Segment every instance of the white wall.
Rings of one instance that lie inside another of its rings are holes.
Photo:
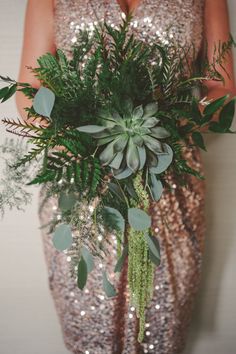
[[[235,278],[236,252],[236,189],[235,185],[236,167],[235,153],[236,145],[236,136],[216,136],[207,138],[208,153],[204,155],[204,160],[208,187],[207,198],[207,217],[208,223],[207,242],[201,290],[199,295],[186,354],[234,354],[236,343],[235,337],[236,319],[236,308],[235,304],[236,292]],[[37,194],[34,189],[34,199],[32,205],[28,206],[25,213],[15,211],[7,213],[0,223],[0,354],[12,354],[16,352],[20,354],[63,354],[68,353],[64,346],[60,329],[53,303],[48,288],[46,268],[40,235],[38,228],[37,205]],[[0,0],[0,73],[16,78],[17,76],[21,46],[23,20],[26,0]],[[6,103],[0,107],[0,117],[17,117],[14,100]],[[229,0],[230,14],[233,21],[236,12],[236,0]],[[0,144],[6,135],[4,129],[0,126]],[[236,23],[232,21],[232,32],[236,39]]]

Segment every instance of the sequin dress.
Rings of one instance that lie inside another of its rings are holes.
[[[66,254],[57,251],[52,244],[52,238],[47,229],[42,228],[42,238],[49,275],[49,285],[60,321],[66,347],[73,353],[80,354],[134,354],[141,353],[174,354],[181,353],[185,342],[187,329],[191,316],[192,307],[199,283],[205,230],[204,204],[205,186],[204,181],[188,176],[188,187],[180,187],[173,176],[169,176],[169,181],[172,185],[172,192],[166,190],[159,202],[152,202],[150,208],[152,215],[153,229],[160,239],[162,262],[155,272],[154,296],[146,314],[146,326],[144,342],[140,344],[136,341],[138,326],[134,309],[129,303],[127,283],[127,265],[126,263],[119,279],[113,272],[116,250],[111,247],[109,256],[105,264],[99,263],[90,275],[84,292],[78,289],[74,280],[69,275],[69,267],[70,257]],[[132,28],[138,38],[150,42],[161,39],[165,44],[171,39],[182,45],[188,46],[193,43],[197,54],[202,42],[204,0],[141,0],[134,12]],[[93,29],[97,22],[104,19],[113,26],[117,26],[121,21],[122,12],[117,0],[55,0],[55,38],[56,46],[64,50],[70,56],[72,44],[76,42],[76,32],[81,28]],[[107,299],[102,289],[102,275],[101,269],[105,267],[110,274],[110,278],[118,290],[118,297]],[[186,148],[185,157],[190,165],[203,174],[203,170],[200,152],[197,148]],[[46,225],[57,211],[56,202],[52,197],[39,213],[41,223]],[[39,197],[43,199],[43,192]]]

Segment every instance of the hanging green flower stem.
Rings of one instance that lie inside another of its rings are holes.
[[[128,276],[132,303],[135,307],[137,316],[139,319],[139,333],[138,338],[139,342],[142,342],[144,336],[145,322],[145,309],[152,297],[153,288],[154,266],[149,257],[148,246],[145,237],[146,231],[138,231],[132,228],[129,228],[128,235]],[[134,179],[134,187],[139,199],[138,203],[134,201],[132,203],[134,207],[140,207],[140,203],[142,203],[142,207],[144,211],[148,211],[149,202],[149,198],[147,193],[144,189],[142,182],[142,174],[139,172]]]

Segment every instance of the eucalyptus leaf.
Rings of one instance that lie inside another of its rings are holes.
[[[78,264],[77,277],[77,284],[79,288],[79,289],[83,290],[86,284],[87,280],[88,272],[87,265],[85,260],[82,255]]]
[[[125,228],[125,221],[121,213],[116,209],[111,207],[105,206],[104,208],[106,211],[108,213],[115,223],[118,229],[124,232]]]
[[[69,225],[65,224],[60,224],[62,225],[57,226],[55,231],[53,235],[53,243],[55,248],[60,251],[63,251],[71,247],[73,240],[71,229]]]
[[[76,195],[72,192],[63,192],[65,191],[61,192],[59,198],[58,202],[59,204],[59,208],[64,211],[71,210],[74,206],[77,200],[77,199]]]
[[[150,227],[151,225],[151,218],[144,210],[137,208],[129,208],[128,211],[128,221],[131,227],[138,231],[142,231]]]
[[[106,272],[107,271],[103,271],[102,276],[103,274],[103,289],[107,296],[108,298],[113,297],[117,295],[116,292],[115,288],[110,282],[108,279]]]
[[[128,254],[128,249],[127,245],[126,245],[123,250],[122,254],[118,260],[115,267],[114,271],[115,273],[117,272],[121,272],[123,266],[126,258]]]
[[[83,245],[81,252],[81,254],[86,263],[87,267],[87,272],[90,273],[94,268],[94,260],[92,255],[88,249],[84,246]]]
[[[36,113],[37,113],[40,115],[50,118],[51,113],[54,106],[55,100],[55,94],[49,89],[45,87],[40,87],[35,96],[33,102],[33,107]]]

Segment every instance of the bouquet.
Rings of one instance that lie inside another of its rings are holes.
[[[106,23],[96,27],[93,34],[80,30],[78,43],[73,47],[72,56],[69,60],[60,48],[54,56],[48,53],[38,58],[38,68],[29,68],[42,84],[38,90],[27,83],[23,83],[1,76],[1,80],[8,85],[0,90],[0,98],[4,103],[18,90],[32,100],[32,106],[26,109],[29,120],[2,119],[8,131],[27,140],[27,151],[23,154],[25,146],[11,143],[1,148],[3,152],[14,156],[15,161],[7,162],[7,171],[13,171],[5,181],[5,189],[0,196],[0,205],[2,212],[5,205],[18,206],[29,201],[29,195],[25,194],[22,185],[41,184],[45,190],[46,200],[52,196],[57,197],[61,216],[51,221],[50,229],[54,246],[61,252],[71,252],[71,273],[81,290],[85,287],[87,278],[94,267],[94,258],[105,259],[107,254],[107,245],[114,241],[108,237],[111,232],[116,236],[117,261],[114,272],[119,273],[128,257],[128,281],[131,301],[140,320],[139,341],[142,341],[145,323],[145,309],[152,297],[154,269],[160,265],[161,257],[158,239],[153,231],[149,208],[150,202],[160,200],[164,189],[171,189],[168,179],[169,174],[174,174],[180,184],[185,185],[185,175],[190,174],[198,178],[205,178],[189,166],[183,155],[183,149],[187,146],[196,146],[206,151],[202,130],[217,133],[234,133],[231,129],[235,106],[235,98],[229,100],[227,95],[211,102],[201,98],[207,90],[204,84],[208,80],[224,80],[216,68],[223,63],[225,56],[234,43],[232,38],[216,47],[214,59],[210,64],[206,57],[200,64],[196,62],[189,64],[189,55],[195,48],[177,48],[174,43],[167,44],[155,43],[148,45],[129,33],[130,14],[116,30]],[[116,296],[116,290],[105,270],[101,270],[103,274],[103,289],[108,297]],[[11,194],[9,198],[7,183],[17,183],[16,187],[11,186]],[[215,114],[219,114],[218,122],[214,120]]]

